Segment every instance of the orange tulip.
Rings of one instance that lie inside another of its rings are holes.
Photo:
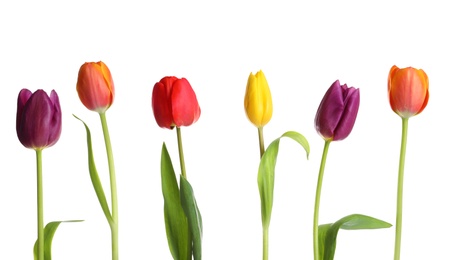
[[[113,103],[115,91],[112,76],[107,66],[101,61],[97,62],[85,62],[80,68],[76,88],[80,99],[84,106],[93,111],[100,113],[104,113]]]
[[[388,94],[391,107],[393,111],[403,118],[408,118],[421,113],[428,103],[429,95],[429,83],[427,74],[421,69],[417,69],[410,67],[400,69],[394,65],[389,72],[388,81]]]

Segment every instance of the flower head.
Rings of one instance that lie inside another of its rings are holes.
[[[171,129],[175,127],[188,126],[194,123],[199,119],[201,111],[197,100],[196,95],[187,79],[183,78],[179,78],[172,76],[168,76],[163,78],[154,85],[152,96],[152,107],[157,124],[161,127]]]
[[[112,104],[114,99],[115,91],[113,80],[110,72],[107,66],[101,61],[97,62],[85,62],[80,68],[76,88],[80,99],[84,106],[90,110],[102,113],[106,111]]]
[[[320,104],[315,119],[315,124],[317,132],[326,140],[331,140],[336,141],[345,139],[350,133],[354,125],[358,112],[360,100],[359,89],[347,86],[346,84],[340,85],[339,80],[336,80],[327,91]]]
[[[40,150],[53,145],[58,141],[61,133],[62,125],[62,115],[58,95],[53,89],[49,97],[46,92],[40,89],[33,93],[27,89],[22,89],[18,96],[16,120],[16,130],[19,141],[26,147],[31,149]]]
[[[427,74],[421,69],[417,69],[410,67],[400,69],[394,65],[389,72],[388,81],[388,93],[390,105],[394,112],[403,118],[408,118],[421,113],[428,103],[429,97],[429,83]]]
[[[273,109],[272,104],[272,98],[270,90],[265,76],[262,71],[259,71],[254,75],[250,73],[247,84],[244,102],[245,111],[248,118],[256,127],[262,127],[266,125],[270,120],[272,116]]]

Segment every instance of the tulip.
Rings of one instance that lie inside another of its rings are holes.
[[[397,207],[396,218],[394,258],[396,260],[400,260],[401,244],[402,222],[403,186],[403,181],[408,129],[408,122],[409,118],[422,112],[429,100],[429,87],[428,76],[423,70],[410,67],[401,69],[394,65],[390,70],[388,78],[388,92],[389,100],[392,110],[402,118],[402,136],[399,161],[399,167],[397,191]]]
[[[104,113],[112,104],[114,99],[115,91],[113,80],[110,72],[107,66],[101,61],[97,62],[85,62],[80,68],[76,88],[80,99],[84,106],[93,111],[100,113]]]
[[[47,147],[53,146],[59,139],[62,127],[62,115],[58,95],[53,89],[49,97],[46,92],[40,89],[33,93],[27,89],[22,89],[19,94],[17,106],[16,125],[16,130],[19,141],[26,147],[36,150],[41,150]]]
[[[336,80],[327,91],[320,104],[315,119],[315,124],[317,132],[326,140],[336,141],[345,139],[350,133],[354,125],[357,116],[360,100],[359,89],[347,86],[346,84],[340,85],[339,80]]]
[[[417,69],[410,67],[400,69],[394,65],[389,72],[388,81],[388,94],[391,107],[393,111],[403,118],[408,118],[421,113],[428,103],[429,97],[429,83],[427,74],[421,69]]]
[[[197,100],[196,95],[187,79],[183,78],[179,78],[172,76],[168,76],[163,78],[154,85],[152,96],[152,107],[157,124],[163,128],[173,129],[176,125],[177,129],[182,126],[190,126],[198,120],[200,116],[200,108]]]
[[[246,89],[244,104],[245,110],[248,118],[257,128],[262,127],[266,125],[271,119],[273,110],[271,92],[264,74],[261,70],[254,75],[250,73],[247,84]]]

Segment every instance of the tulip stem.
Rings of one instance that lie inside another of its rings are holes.
[[[109,221],[111,231],[112,247],[112,260],[119,260],[118,247],[118,207],[117,198],[116,179],[114,161],[111,143],[109,133],[105,112],[101,112],[103,113],[99,113],[101,121],[105,143],[108,161],[110,177],[111,198],[112,210],[111,221]]]
[[[180,161],[181,173],[184,178],[187,179],[185,165],[183,149],[182,143],[181,130],[179,127],[176,127],[177,135],[178,144],[179,154]]]
[[[37,172],[37,213],[38,235],[38,250],[37,248],[38,254],[38,260],[44,260],[44,232],[43,209],[43,198],[42,175],[42,150],[40,149],[36,149]]]
[[[260,157],[262,157],[265,151],[264,141],[263,134],[263,127],[258,127],[259,144],[260,150]]]
[[[263,260],[268,260],[268,254],[269,230],[269,225],[264,225],[263,228]]]
[[[397,195],[397,206],[396,223],[395,246],[394,256],[394,260],[400,260],[401,243],[402,223],[402,215],[403,193],[404,167],[405,163],[406,148],[407,140],[408,122],[408,118],[402,118],[402,136],[400,153],[399,166],[398,180]]]
[[[315,204],[314,212],[313,233],[314,256],[314,260],[320,260],[319,243],[318,225],[319,211],[321,192],[324,172],[329,146],[331,142],[331,140],[325,140],[324,148],[320,166],[317,185],[316,191]]]

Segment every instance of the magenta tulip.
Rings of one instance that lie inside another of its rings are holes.
[[[336,80],[327,91],[320,104],[315,119],[315,124],[317,132],[326,140],[336,141],[345,139],[350,133],[354,125],[358,112],[360,100],[359,89],[347,86],[346,84],[340,85],[339,80]]]
[[[25,147],[37,150],[41,150],[47,147],[54,145],[59,139],[62,127],[62,115],[58,95],[53,89],[49,97],[46,92],[40,89],[33,93],[27,89],[23,89],[19,92],[17,107],[16,126],[16,130],[19,140]]]

